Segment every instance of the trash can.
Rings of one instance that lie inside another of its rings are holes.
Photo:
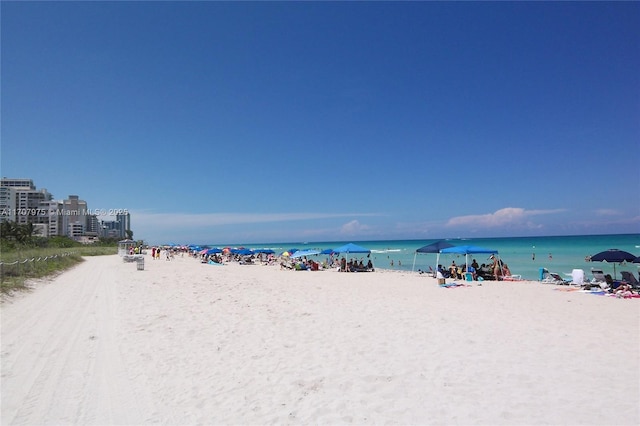
[[[136,263],[137,261],[137,270],[144,270],[144,257],[140,256],[139,258],[138,256]]]

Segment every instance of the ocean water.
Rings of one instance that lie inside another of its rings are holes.
[[[591,278],[591,268],[598,268],[614,276],[614,264],[598,262],[588,262],[584,259],[606,249],[616,248],[640,256],[640,234],[626,234],[621,235],[554,236],[546,237],[478,238],[466,239],[447,239],[446,241],[455,246],[471,245],[498,250],[500,258],[507,264],[513,274],[518,274],[529,280],[538,280],[540,267],[552,271],[564,276],[574,269],[583,269],[587,277]],[[361,241],[250,244],[242,246],[249,248],[269,248],[279,253],[293,248],[322,250],[330,248],[336,248],[349,242],[354,243],[371,250],[371,258],[376,268],[406,271],[428,270],[429,266],[436,267],[436,254],[416,254],[417,249],[439,240],[387,240],[383,241]],[[640,269],[640,263],[615,264],[616,276],[620,279],[620,271],[627,270],[637,276]],[[448,255],[442,254],[438,263],[448,266],[454,259],[458,265],[465,262],[464,255]],[[474,257],[480,264],[489,262],[487,254],[470,255],[469,263]],[[367,254],[350,254],[349,257],[362,258],[366,261]],[[328,255],[318,255],[316,260],[323,261]]]

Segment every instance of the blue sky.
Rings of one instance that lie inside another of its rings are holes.
[[[2,65],[2,177],[31,177],[39,188],[46,188],[59,200],[76,193],[93,209],[129,209],[135,237],[154,243],[173,242],[238,243],[587,234],[640,233],[640,2],[463,2],[1,2]]]

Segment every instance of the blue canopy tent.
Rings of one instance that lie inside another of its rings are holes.
[[[454,247],[453,245],[443,240],[441,240],[428,245],[427,245],[416,250],[416,252],[414,255],[414,259],[412,269],[412,273],[415,267],[416,259],[418,253],[439,253],[443,249],[447,248]],[[435,269],[433,270],[437,270],[437,263]]]
[[[352,243],[349,243],[345,245],[337,248],[332,251],[335,253],[346,253],[346,258],[344,259],[348,261],[349,253],[371,253],[371,250],[365,248]]]
[[[345,245],[332,250],[336,253],[371,253],[371,250],[362,247],[352,243],[349,243]]]
[[[498,250],[484,248],[480,247],[467,245],[468,246],[456,246],[448,248],[440,249],[438,256],[438,262],[439,260],[439,254],[465,254],[465,263],[468,268],[468,254],[484,254],[482,253],[490,254],[498,254]]]
[[[222,253],[222,250],[218,248],[211,248],[206,251],[206,255],[207,253],[208,255]]]

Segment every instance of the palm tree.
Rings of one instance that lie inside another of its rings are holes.
[[[33,236],[35,229],[34,223],[29,222],[29,223],[18,226],[16,234],[16,239],[20,242],[24,243],[26,242],[30,242]]]
[[[0,238],[7,240],[17,240],[17,237],[19,226],[16,221],[3,221],[0,225]]]

